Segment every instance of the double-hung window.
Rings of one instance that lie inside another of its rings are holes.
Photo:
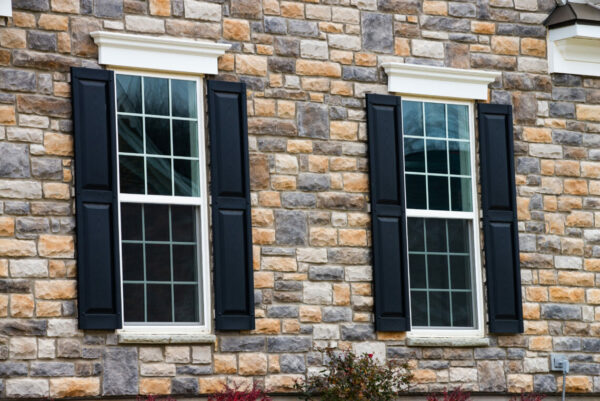
[[[210,318],[208,305],[207,220],[203,121],[202,116],[202,80],[195,78],[117,72],[115,76],[117,132],[118,140],[119,204],[123,319],[125,328],[146,330],[149,326],[171,330],[177,325],[191,328],[208,329]]]
[[[402,111],[404,147],[404,157],[409,277],[412,330],[415,334],[463,335],[467,332],[474,334],[482,329],[482,306],[479,231],[475,167],[475,155],[472,102],[448,102],[406,98],[402,98]]]

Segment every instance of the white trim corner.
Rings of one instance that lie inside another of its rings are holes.
[[[0,0],[0,16],[11,17],[12,15],[12,0]]]
[[[381,65],[388,76],[388,91],[403,94],[419,96],[428,96],[446,98],[477,100],[486,100],[488,96],[488,85],[496,80],[501,74],[500,72],[442,67],[401,63],[395,62],[388,62]]]
[[[147,71],[155,71],[191,74],[218,74],[218,57],[222,55],[230,48],[229,44],[163,36],[150,36],[101,31],[95,31],[90,33],[99,49],[99,64],[111,66],[140,69]]]
[[[559,73],[574,74],[590,76],[600,76],[600,26],[595,25],[577,24],[567,26],[558,28],[549,28],[548,33],[547,44],[549,73]]]

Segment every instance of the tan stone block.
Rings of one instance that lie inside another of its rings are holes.
[[[267,257],[263,257],[261,270],[270,270],[275,271],[286,272],[297,271],[297,263],[295,257],[288,257],[271,256]]]
[[[0,239],[0,256],[14,257],[31,256],[36,256],[36,251],[35,242],[27,240],[7,239]]]
[[[564,179],[564,191],[566,194],[581,195],[585,195],[588,193],[587,188],[587,184],[586,180],[578,179]]]
[[[284,75],[280,74],[271,73],[269,76],[269,85],[272,87],[282,87],[283,85],[283,76]]]
[[[404,57],[410,56],[411,52],[410,47],[410,42],[408,39],[402,38],[396,38],[394,44],[394,50],[396,55]]]
[[[315,61],[311,60],[297,59],[296,62],[296,72],[298,75],[321,76],[336,78],[341,77],[341,68],[339,64],[330,62],[322,61]]]
[[[265,381],[266,391],[269,392],[293,392],[295,388],[296,383],[303,380],[304,376],[302,375],[271,375],[266,377]]]
[[[256,47],[256,53],[260,55],[273,55],[274,51],[273,46],[267,45],[257,44]]]
[[[368,192],[369,188],[368,175],[361,173],[343,173],[344,190],[348,192]]]
[[[587,303],[590,304],[596,305],[600,305],[600,289],[594,288],[592,289],[587,289],[586,291],[586,295]]]
[[[525,334],[532,335],[541,335],[548,334],[548,323],[544,321],[525,321],[524,324],[524,330]]]
[[[495,23],[491,22],[476,21],[472,21],[471,24],[471,30],[473,33],[482,34],[494,34],[495,32]]]
[[[524,319],[539,319],[540,317],[540,304],[524,303],[523,306],[523,313]]]
[[[301,81],[302,88],[305,90],[314,91],[329,91],[329,84],[330,80],[327,78],[303,77],[302,76]]]
[[[57,12],[76,14],[79,14],[80,10],[79,0],[52,0],[51,3],[52,11]]]
[[[18,27],[35,28],[36,26],[36,19],[33,14],[21,12],[14,11],[12,16],[13,20],[13,24]]]
[[[338,62],[345,65],[349,65],[352,64],[353,60],[353,53],[350,51],[346,51],[342,50],[332,49],[330,52],[330,57],[331,61]]]
[[[51,182],[44,182],[43,185],[43,189],[44,197],[48,199],[53,199],[66,200],[70,198],[70,186],[67,184]],[[1,223],[0,226],[1,229]]]
[[[249,22],[245,20],[229,19],[224,19],[223,24],[223,36],[227,39],[238,41],[250,41],[250,31]]]
[[[555,165],[554,161],[550,160],[542,160],[541,163],[541,173],[544,175],[553,175],[554,173],[554,165]]]
[[[272,226],[274,221],[274,215],[272,210],[268,209],[256,209],[252,208],[252,222],[253,226],[268,227]]]
[[[149,7],[151,15],[164,16],[171,16],[171,4],[170,0],[149,0]]]
[[[312,102],[317,102],[322,103],[324,100],[324,94],[322,93],[309,92],[309,100]]]
[[[64,261],[56,260],[50,260],[49,263],[49,277],[53,278],[62,277],[66,277],[67,271]]]
[[[543,198],[544,210],[547,211],[556,211],[558,207],[557,205],[558,203],[557,198],[554,196],[544,196]]]
[[[550,297],[550,301],[556,302],[567,303],[580,303],[584,302],[585,298],[585,293],[584,289],[580,288],[556,287],[550,287],[549,290]]]
[[[279,1],[277,0],[263,0],[263,10],[264,14],[271,15],[278,15],[280,14],[280,10]]]
[[[57,47],[59,52],[64,53],[70,53],[71,51],[71,37],[68,33],[64,32],[59,32],[57,35]]]
[[[7,28],[3,27],[3,28],[0,32],[0,46],[8,48],[26,48],[26,31],[19,29]]]
[[[600,163],[596,162],[593,162],[585,161],[581,163],[581,176],[583,177],[596,178],[600,178]]]
[[[529,392],[533,391],[533,376],[524,374],[508,374],[507,377],[508,391],[512,393],[516,393]]]
[[[592,380],[587,376],[579,376],[567,375],[566,380],[566,393],[588,393],[592,391]],[[562,380],[557,380],[558,392],[562,392]]]
[[[69,83],[65,82],[54,82],[54,88],[53,92],[55,96],[62,97],[71,97],[71,86]]]
[[[267,358],[265,354],[259,353],[239,353],[239,374],[242,375],[254,376],[255,375],[262,375],[266,374],[267,370]]]
[[[367,246],[367,237],[366,230],[360,229],[339,229],[339,244],[345,246]]]
[[[355,56],[355,64],[361,66],[376,66],[377,64],[377,59],[376,55],[368,53],[356,53]]]
[[[274,274],[271,272],[255,272],[254,275],[254,288],[273,288],[274,286]]]
[[[566,221],[566,226],[583,227],[593,227],[594,223],[594,217],[592,212],[574,211],[567,216]]]
[[[492,51],[497,54],[510,55],[519,55],[519,37],[497,36],[493,36],[491,42]]]
[[[411,382],[416,384],[431,383],[435,383],[437,380],[437,376],[435,371],[428,369],[416,369],[411,372],[412,374]],[[429,0],[424,3],[431,3]]]
[[[297,185],[295,176],[291,176],[273,175],[271,178],[271,185],[274,190],[280,191],[284,191],[295,190]]]
[[[288,18],[292,18],[303,19],[304,17],[304,5],[300,3],[282,1],[280,6],[281,16]]]
[[[279,192],[269,191],[263,191],[258,194],[259,202],[260,205],[266,207],[280,207],[281,205],[281,201]]]
[[[406,332],[384,332],[378,331],[377,334],[377,339],[381,341],[401,341],[405,339],[406,337]]]
[[[9,125],[16,125],[15,110],[14,106],[4,105],[0,105],[0,124]]]
[[[8,316],[8,312],[9,296],[5,294],[0,294],[0,317],[6,317]]]
[[[72,299],[76,298],[76,280],[37,280],[35,283],[35,290],[36,298],[49,300],[68,299]]]
[[[523,137],[526,141],[530,142],[541,143],[552,143],[552,136],[551,129],[547,128],[531,127],[523,127]]]
[[[541,39],[527,38],[521,38],[521,50],[522,54],[537,57],[546,57],[546,44],[545,40]]]
[[[288,334],[296,334],[300,333],[301,328],[300,324],[297,320],[293,319],[284,319],[282,323],[282,332]]]
[[[353,296],[354,295],[368,296],[372,295],[371,290],[371,284],[369,283],[351,283],[351,288]]]
[[[275,116],[276,112],[276,104],[275,100],[270,99],[266,99],[254,98],[254,110],[256,116]]]
[[[237,372],[237,361],[235,355],[219,354],[214,354],[214,372],[217,374],[232,374]]]
[[[50,396],[59,398],[72,397],[85,397],[96,396],[100,394],[100,379],[96,377],[91,377],[89,378],[54,378],[50,379]]]
[[[490,53],[491,51],[491,47],[487,45],[475,44],[471,44],[469,47],[470,52],[475,53]]]
[[[368,213],[354,212],[352,213],[348,213],[348,225],[352,227],[369,227],[370,225],[370,216]]]
[[[353,92],[353,87],[351,83],[342,81],[332,81],[331,84],[331,93],[335,95],[348,96],[352,96]]]
[[[219,70],[228,71],[232,71],[234,70],[235,62],[235,55],[233,54],[224,54],[218,58],[218,68]]]
[[[267,61],[266,57],[262,56],[248,55],[244,55],[236,54],[236,72],[240,74],[244,74],[258,76],[266,76],[267,72]]]
[[[331,175],[330,173],[331,183],[331,189],[334,190],[339,190],[343,189],[343,184],[342,175],[338,173],[332,173]]]
[[[268,355],[268,372],[271,373],[279,373],[280,371],[279,359],[279,355],[274,355],[270,354],[272,355]]]
[[[329,33],[343,33],[343,24],[326,22],[319,22],[319,29],[324,32]]]
[[[40,235],[38,245],[39,255],[44,257],[65,258],[74,258],[74,240],[72,236],[58,235]]]
[[[584,259],[584,269],[588,271],[596,272],[600,272],[600,259]]]
[[[44,135],[44,150],[46,154],[62,156],[73,156],[73,135],[62,134],[50,132],[46,132]]]
[[[201,377],[198,379],[199,385],[199,394],[212,394],[216,393],[221,392],[225,389],[226,385],[226,377]]]
[[[300,322],[321,322],[322,318],[322,312],[320,307],[318,306],[301,305],[299,308]]]
[[[333,228],[316,227],[310,229],[310,244],[313,246],[332,246],[337,245],[337,230]]]
[[[329,160],[327,156],[309,155],[308,161],[309,165],[308,167],[310,172],[314,172],[323,173],[327,171],[329,166]]]
[[[330,167],[331,171],[352,171],[356,170],[356,159],[349,157],[332,157],[330,160]]]
[[[274,229],[260,228],[252,228],[252,239],[254,244],[259,245],[267,245],[275,243],[275,233]]]
[[[41,300],[36,302],[36,306],[35,311],[37,317],[60,317],[62,313],[61,312],[61,305],[62,305],[60,301],[43,301]]]
[[[558,199],[558,210],[564,212],[568,212],[572,211],[576,209],[582,209],[582,200],[580,197],[572,196],[560,196]]]
[[[287,151],[290,153],[311,153],[313,149],[312,142],[313,141],[307,140],[288,140],[287,145]]]
[[[535,351],[551,351],[552,349],[552,337],[548,336],[539,336],[537,337],[533,337],[529,338],[529,349]]]
[[[278,334],[281,330],[280,323],[279,319],[262,318],[255,320],[255,328],[254,332],[264,334]]]
[[[530,218],[530,213],[529,208],[530,202],[530,198],[521,197],[517,197],[517,205],[518,219],[521,220],[529,220]]]
[[[584,120],[589,121],[600,122],[600,105],[576,104],[576,115],[578,120]]]
[[[595,276],[593,273],[577,272],[567,271],[559,271],[558,274],[558,283],[562,285],[573,286],[581,286],[585,287],[594,286],[594,282]]]
[[[578,161],[565,160],[555,161],[555,175],[578,177],[580,174],[580,165]]]
[[[43,29],[48,30],[64,31],[68,30],[68,17],[49,14],[42,14],[39,18],[38,22],[38,26]]]
[[[536,302],[544,302],[548,300],[548,290],[546,287],[532,286],[531,286],[526,288],[526,299],[527,301]]]
[[[277,103],[277,108],[278,116],[282,118],[294,118],[295,116],[295,102],[292,101],[280,100]]]
[[[35,359],[37,355],[37,345],[35,337],[11,337],[9,350],[11,359]]]
[[[357,139],[358,129],[358,125],[356,122],[344,121],[330,121],[330,138],[333,140],[348,140],[352,141]]]
[[[10,297],[10,311],[12,317],[32,317],[34,309],[34,300],[32,295],[26,294],[12,294]]]
[[[8,260],[4,259],[0,259],[0,277],[8,277]]]
[[[171,393],[171,379],[165,378],[142,378],[139,382],[139,393],[143,395],[163,395]]]
[[[0,216],[0,236],[2,236],[9,237],[14,235],[14,218],[12,217],[4,216]]]
[[[348,284],[342,283],[337,283],[333,285],[333,301],[334,305],[350,305],[350,289]]]

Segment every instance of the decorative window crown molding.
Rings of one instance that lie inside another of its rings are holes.
[[[452,68],[391,62],[382,64],[388,76],[388,91],[405,94],[463,99],[480,99],[484,100],[488,98],[487,86],[502,74],[499,72]]]
[[[591,76],[600,76],[600,25],[582,24],[575,23],[571,25],[554,28],[549,28],[547,44],[548,49],[549,73],[560,73],[577,74]]]
[[[218,74],[218,57],[224,54],[231,45],[188,39],[139,35],[100,31],[95,31],[90,34],[99,48],[99,63],[105,65],[171,72],[178,72],[192,74]]]

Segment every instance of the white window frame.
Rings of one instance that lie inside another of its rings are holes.
[[[412,312],[410,290],[409,291],[409,307],[411,311],[411,329],[406,336],[410,338],[435,337],[454,338],[477,337],[484,337],[484,316],[483,285],[481,255],[481,240],[477,183],[475,128],[474,101],[457,100],[452,98],[436,98],[408,96],[401,96],[402,100],[445,104],[468,105],[471,176],[472,212],[466,212],[412,209],[406,209],[406,218],[416,217],[423,218],[464,219],[471,220],[472,228],[470,235],[470,245],[473,281],[474,314],[473,312],[474,327],[469,329],[446,327],[432,328],[412,327]],[[408,238],[410,234],[407,230],[407,241],[406,246],[408,250]],[[408,267],[409,284],[410,282],[410,266]],[[403,178],[406,183],[406,172]],[[405,203],[406,201],[406,191],[405,189]]]
[[[133,194],[120,194],[120,186],[118,136],[118,119],[115,117],[115,131],[117,135],[117,172],[119,237],[120,259],[120,273],[122,279],[123,275],[121,229],[121,218],[120,213],[121,203],[145,203],[179,205],[191,205],[197,207],[197,233],[198,277],[201,282],[199,286],[203,294],[198,294],[199,310],[202,315],[201,323],[178,324],[162,323],[126,324],[125,317],[123,287],[123,280],[121,280],[121,305],[123,329],[119,330],[119,334],[170,334],[174,335],[187,334],[207,334],[211,332],[213,318],[212,313],[210,275],[208,204],[208,193],[206,155],[206,137],[204,117],[204,80],[203,75],[189,75],[172,72],[168,73],[159,73],[151,71],[120,68],[114,68],[115,78],[114,88],[115,98],[115,116],[117,116],[117,106],[116,75],[122,74],[173,79],[183,79],[195,81],[197,90],[197,112],[199,181],[200,197]]]

